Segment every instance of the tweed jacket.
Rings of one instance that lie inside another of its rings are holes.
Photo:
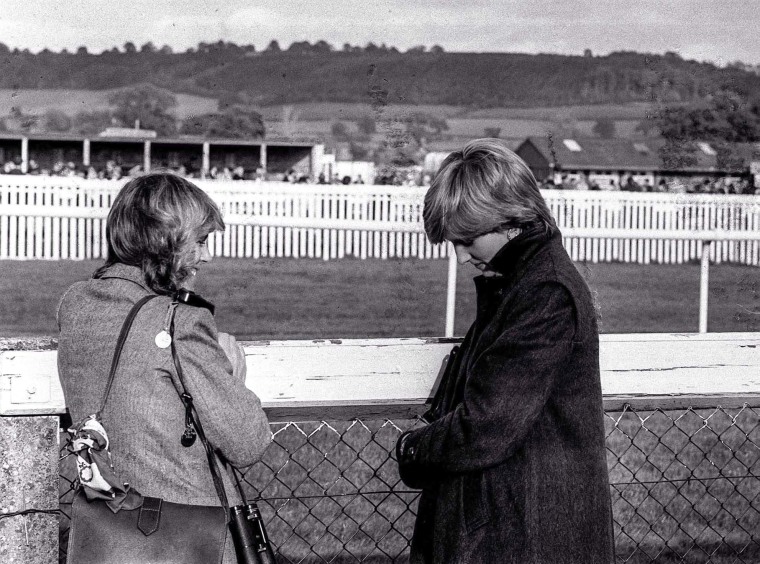
[[[185,411],[173,382],[176,376],[170,348],[159,348],[153,340],[163,327],[171,297],[161,296],[148,302],[137,315],[123,349],[120,363],[102,419],[110,440],[110,447],[117,476],[144,495],[159,497],[171,502],[204,505],[220,505],[201,440],[186,449],[179,442],[185,426]],[[232,464],[238,467],[248,467],[258,460],[271,440],[269,425],[258,397],[246,387],[242,379],[233,377],[232,365],[217,341],[217,329],[212,315],[207,309],[181,304],[176,308],[174,338],[187,390],[191,395],[208,440]],[[129,310],[141,298],[150,293],[139,268],[115,263],[100,278],[76,283],[63,295],[57,313],[59,327],[58,368],[67,406],[75,423],[96,411],[103,395],[118,335]],[[239,502],[231,477],[223,471],[223,481],[231,505]],[[224,562],[235,563],[234,549],[228,535]]]
[[[559,233],[537,228],[526,230],[504,246],[490,263],[500,276],[475,278],[478,314],[438,389],[429,426],[402,435],[397,446],[400,474],[406,485],[423,489],[412,542],[412,563],[608,564],[613,561],[613,530],[606,458],[598,351],[598,333],[594,307],[588,288],[564,250]]]

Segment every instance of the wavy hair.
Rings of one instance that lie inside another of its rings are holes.
[[[105,264],[94,273],[94,278],[99,278],[110,265],[121,263],[141,268],[146,284],[158,294],[170,295],[179,289],[183,280],[187,278],[197,258],[195,254],[195,243],[213,231],[224,230],[225,226],[219,209],[207,194],[194,184],[179,176],[167,173],[153,173],[137,177],[126,183],[115,199],[108,215],[106,231],[108,250]]]
[[[497,139],[477,139],[466,144],[462,150],[451,153],[442,163],[425,196],[423,214],[425,230],[432,243],[440,243],[444,241],[470,241],[485,233],[515,229],[524,229],[537,225],[544,225],[547,230],[556,228],[556,224],[540,192],[534,176],[526,163]]]

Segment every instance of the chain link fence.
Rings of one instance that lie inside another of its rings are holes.
[[[614,513],[617,563],[754,563],[760,561],[760,410],[745,406],[740,408],[695,409],[609,412],[605,417],[611,494]],[[420,420],[357,420],[332,422],[272,423],[274,441],[261,461],[249,470],[244,478],[264,499],[259,503],[281,563],[352,563],[407,562],[419,492],[406,488],[399,480],[394,454],[395,441],[404,431],[424,425]],[[62,440],[60,489],[61,517],[61,562],[65,561],[69,506],[73,492],[73,467],[66,441]]]

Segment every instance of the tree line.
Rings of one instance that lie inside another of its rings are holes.
[[[340,51],[347,53],[401,53],[398,48],[381,43],[380,45],[370,42],[363,46],[344,43],[339,49],[325,40],[318,40],[312,44],[308,41],[296,41],[286,48],[281,47],[279,41],[272,39],[260,53],[265,54],[274,54],[283,52],[298,53],[326,53]],[[196,47],[190,47],[185,50],[184,54],[203,53],[223,53],[227,55],[248,55],[258,52],[254,44],[247,44],[239,45],[233,42],[220,40],[216,42],[199,42]],[[117,46],[103,50],[99,55],[115,55],[122,54],[126,55],[147,54],[171,55],[176,53],[167,43],[160,47],[149,41],[138,47],[134,42],[127,41],[121,49]],[[73,53],[63,47],[59,53],[44,47],[38,54],[43,56],[56,55],[69,55],[82,56],[93,55],[86,46],[79,46]],[[0,56],[12,54],[29,56],[34,54],[28,49],[11,48],[0,42]],[[429,52],[426,45],[417,45],[407,49],[405,53],[420,53]],[[429,48],[430,53],[441,53],[445,50],[439,45],[434,45]]]
[[[325,42],[295,42],[283,49],[275,40],[260,52],[253,46],[222,42],[203,43],[183,53],[173,53],[170,48],[127,43],[122,50],[115,48],[96,55],[82,49],[76,53],[28,52],[0,45],[0,88],[44,88],[109,89],[147,82],[168,90],[215,97],[240,95],[261,105],[327,101],[368,103],[441,104],[476,108],[499,107],[531,107],[638,102],[686,104],[705,99],[715,92],[726,88],[751,101],[760,96],[760,76],[737,67],[718,68],[713,64],[684,60],[675,53],[656,55],[621,51],[604,56],[535,55],[500,53],[448,53],[438,46],[412,48],[403,53],[392,47],[371,44],[361,47],[345,44],[340,50]]]

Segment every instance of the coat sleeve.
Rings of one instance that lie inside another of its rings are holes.
[[[206,309],[179,306],[176,310],[174,340],[186,388],[192,397],[195,407],[208,440],[235,467],[245,467],[254,464],[262,455],[272,438],[267,418],[255,393],[247,388],[244,381],[233,376],[232,365],[217,340],[218,333],[212,314]]]
[[[537,288],[532,288],[529,296],[510,313],[510,323],[493,343],[476,358],[469,368],[462,401],[448,414],[424,428],[403,435],[397,445],[400,473],[405,483],[414,488],[449,475],[470,472],[494,466],[508,459],[522,444],[546,405],[556,381],[571,352],[576,329],[576,314],[573,300],[568,290],[560,283],[545,283]]]

